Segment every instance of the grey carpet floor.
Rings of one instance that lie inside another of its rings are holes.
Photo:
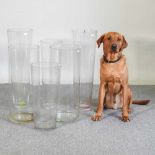
[[[10,101],[10,85],[4,84],[0,86],[0,151],[0,155],[139,155],[155,155],[155,86],[132,86],[132,90],[134,95],[134,99],[151,99],[151,103],[149,105],[145,106],[132,105],[131,121],[127,123],[120,121],[121,112],[118,110],[105,110],[105,114],[104,119],[98,122],[94,122],[90,120],[90,116],[93,112],[85,114],[81,114],[79,120],[73,123],[62,126],[50,131],[36,130],[32,126],[24,125],[19,125],[9,122],[6,118],[8,111],[8,104]],[[93,98],[95,107],[97,99],[98,87],[95,85],[94,90]]]

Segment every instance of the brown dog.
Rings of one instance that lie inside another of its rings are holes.
[[[104,106],[108,108],[117,109],[117,107],[121,107],[122,109],[122,120],[126,123],[129,119],[130,105],[131,103],[140,104],[146,104],[150,101],[149,100],[137,101],[132,101],[132,93],[128,85],[128,71],[125,57],[122,53],[124,48],[125,48],[129,45],[128,44],[125,39],[124,36],[116,32],[108,32],[100,37],[97,41],[97,44],[99,48],[102,42],[103,44],[103,50],[104,54],[102,58],[100,60],[100,83],[98,101],[98,106],[96,114],[92,116],[92,120],[96,121],[101,120],[102,114],[102,113]],[[117,99],[119,99],[119,101],[117,104]]]

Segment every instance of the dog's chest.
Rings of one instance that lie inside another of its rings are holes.
[[[123,68],[119,63],[117,64],[102,64],[101,75],[100,75],[102,79],[104,79],[105,82],[109,82],[120,83],[122,80],[123,74],[125,74],[125,69],[124,65]]]

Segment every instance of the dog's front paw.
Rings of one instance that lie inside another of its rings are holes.
[[[94,121],[99,121],[103,118],[102,115],[103,114],[99,114],[97,113],[90,118]]]
[[[127,122],[130,121],[129,116],[122,116],[122,120],[123,122]]]

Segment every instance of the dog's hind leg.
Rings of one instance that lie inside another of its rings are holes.
[[[108,93],[107,92],[105,99],[105,103],[104,104],[105,108],[110,109],[114,109],[114,100],[113,102],[114,97],[111,98],[111,95]]]
[[[131,113],[131,110],[130,106],[132,103],[132,92],[130,88],[128,88],[128,112]]]

